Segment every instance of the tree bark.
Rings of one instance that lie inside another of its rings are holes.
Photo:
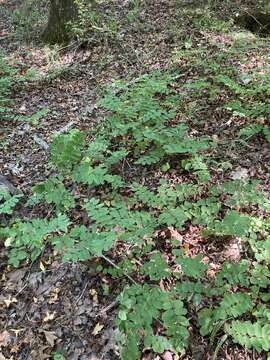
[[[76,6],[75,0],[50,0],[50,12],[48,21],[47,26],[43,34],[43,40],[48,43],[52,44],[59,43],[65,43],[69,41],[71,36],[70,31],[68,28],[68,23],[73,21],[77,18],[78,14],[77,4]]]

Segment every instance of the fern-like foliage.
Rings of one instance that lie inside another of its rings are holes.
[[[68,235],[60,236],[53,237],[51,241],[57,250],[64,255],[63,258],[64,261],[73,261],[73,262],[86,260],[93,257],[102,256],[102,254],[110,249],[114,244],[116,240],[116,234],[112,232],[100,231],[98,232],[95,227],[90,231],[84,226],[75,226],[69,233]]]
[[[241,321],[237,320],[232,322],[225,327],[226,332],[232,337],[233,341],[240,344],[244,347],[248,349],[252,349],[252,348],[256,349],[259,353],[263,351],[270,351],[270,327],[269,323],[267,324],[262,324],[258,321],[254,323],[250,321]]]
[[[34,195],[32,199],[28,203],[28,204],[40,202],[44,201],[49,204],[54,204],[56,208],[57,212],[62,212],[60,211],[66,210],[75,206],[75,199],[71,194],[65,187],[63,183],[63,178],[59,177],[51,177],[45,182],[37,185],[32,188]]]
[[[13,85],[17,76],[16,75],[18,71],[14,66],[9,65],[6,59],[5,55],[1,50],[0,52],[0,114],[2,119],[8,119],[12,118],[11,109],[12,100],[11,99],[11,93]]]
[[[82,152],[84,148],[85,134],[76,129],[72,129],[68,134],[63,134],[55,137],[51,146],[51,159],[53,164],[63,173],[70,171],[82,158]]]
[[[200,332],[202,336],[204,336],[212,333],[216,325],[220,323],[223,324],[225,320],[226,322],[233,318],[237,318],[246,313],[251,312],[254,306],[250,296],[245,293],[238,292],[236,293],[229,293],[225,294],[219,306],[212,308],[203,308],[198,314],[198,322],[200,326]]]
[[[204,272],[207,270],[208,266],[202,262],[202,255],[197,255],[197,256],[193,258],[185,256],[183,254],[181,250],[174,250],[173,253],[176,257],[176,263],[180,265],[181,265],[181,269],[184,274],[191,278],[200,279],[204,276]]]
[[[167,264],[165,260],[161,255],[162,254],[158,253],[153,255],[152,255],[149,261],[145,263],[141,269],[142,273],[147,274],[150,278],[152,280],[160,280],[164,278],[170,277],[170,272]]]
[[[38,257],[43,250],[45,245],[45,239],[51,235],[58,232],[62,233],[67,231],[68,226],[70,223],[69,219],[64,215],[57,215],[59,216],[50,220],[42,219],[35,219],[30,222],[24,222],[21,220],[17,220],[12,226],[1,229],[1,234],[6,237],[5,245],[11,248],[9,262],[14,266],[18,266],[21,261],[30,258],[32,262]]]
[[[114,88],[109,91],[101,103],[105,108],[115,113],[108,119],[108,124],[113,138],[117,138],[121,145],[133,149],[133,156],[137,159],[135,163],[142,165],[149,165],[157,163],[167,156],[174,156],[180,154],[187,154],[194,155],[198,152],[207,149],[209,145],[207,139],[195,139],[188,136],[188,129],[186,125],[181,123],[170,127],[166,126],[168,121],[172,119],[175,115],[175,111],[168,108],[168,102],[160,100],[157,96],[169,93],[169,85],[172,80],[167,76],[163,77],[159,76],[143,76],[137,79],[135,83],[130,88],[121,84],[117,86],[117,92]]]
[[[226,282],[231,285],[239,285],[244,287],[248,287],[249,285],[248,271],[249,269],[249,262],[246,260],[241,260],[239,263],[225,262],[222,267],[222,268],[218,273],[215,281],[217,286],[224,286]]]
[[[250,241],[252,249],[254,252],[255,257],[259,262],[263,262],[268,265],[270,264],[270,236],[267,236],[267,238],[263,240],[259,241]]]
[[[250,229],[251,224],[251,220],[249,216],[240,214],[239,212],[233,210],[229,210],[224,217],[222,221],[214,221],[213,225],[213,231],[218,234],[225,235],[229,235],[241,237],[245,237],[248,233]]]
[[[5,214],[10,215],[12,214],[15,207],[22,197],[23,196],[22,194],[14,195],[13,196],[7,192],[5,191],[0,192],[0,214]]]
[[[177,352],[182,352],[187,345],[189,334],[187,327],[189,323],[186,317],[187,312],[182,301],[174,298],[173,294],[163,292],[157,287],[151,287],[147,285],[142,286],[134,285],[127,289],[119,296],[120,306],[120,310],[118,316],[118,325],[125,335],[125,342],[122,354],[122,359],[138,360],[140,357],[138,343],[143,336],[144,347],[152,347],[155,352],[162,353],[167,349],[171,349]],[[158,334],[154,334],[152,328],[153,322],[158,320],[163,325],[166,336],[166,338]]]
[[[50,217],[28,221],[12,219],[10,225],[0,230],[6,245],[10,250],[10,263],[17,267],[21,261],[36,260],[48,243],[64,261],[83,261],[98,257],[110,263],[110,267],[104,271],[115,279],[119,277],[137,282],[145,283],[126,287],[119,297],[118,325],[122,336],[122,359],[127,360],[140,360],[142,349],[149,348],[160,354],[167,350],[182,354],[188,346],[190,318],[194,327],[197,318],[201,335],[215,337],[216,331],[222,331],[244,346],[262,351],[269,350],[262,331],[268,334],[270,273],[269,268],[270,256],[269,221],[265,215],[270,210],[268,195],[260,190],[260,183],[255,181],[228,181],[211,188],[211,174],[208,167],[209,139],[203,136],[195,137],[187,125],[178,118],[178,104],[184,96],[172,86],[173,78],[166,75],[156,74],[142,76],[128,83],[117,82],[108,92],[100,103],[110,114],[107,120],[92,136],[91,142],[87,144],[85,134],[78,130],[55,137],[51,149],[51,161],[55,175],[33,188],[34,196],[27,202],[28,207],[40,201],[52,205]],[[256,111],[245,104],[250,97],[264,94],[268,90],[264,78],[257,88],[240,84],[235,72],[214,74],[223,68],[216,58],[212,65],[208,64],[203,77],[187,83],[183,90],[197,101],[203,92],[210,95],[209,101],[214,101],[216,96],[233,93],[241,111]],[[182,233],[193,229],[193,225],[206,237],[210,234],[218,242],[224,239],[238,237],[245,240],[252,258],[238,263],[225,262],[213,280],[208,278],[209,268],[202,253],[196,253],[196,249]],[[0,213],[10,214],[19,197],[0,197]],[[84,226],[76,216],[72,224],[66,214],[73,216],[75,206],[82,209]],[[110,261],[108,252],[115,253],[115,245],[129,250],[120,252],[115,264]],[[170,178],[152,181],[143,175],[144,169],[154,171],[162,178]],[[188,55],[192,65],[202,67],[201,51],[196,51],[199,59],[193,59],[191,50]],[[264,125],[254,129],[267,136],[267,130]],[[246,215],[253,209],[260,210],[260,216]],[[172,170],[176,172],[175,179],[165,173]],[[242,131],[241,138],[253,135]],[[187,183],[182,181],[187,174],[191,175]],[[245,328],[250,323],[251,331]],[[80,196],[74,196],[81,190]]]
[[[245,293],[235,293],[233,294],[225,294],[224,297],[216,311],[215,318],[222,319],[227,319],[231,317],[236,318],[240,316],[253,308],[253,305],[251,299],[249,295]]]
[[[111,207],[107,206],[99,201],[98,199],[93,198],[85,203],[85,208],[90,218],[96,222],[96,224],[109,232],[114,231],[118,236],[119,240],[126,241],[134,243],[143,241],[143,238],[152,235],[157,224],[154,217],[149,212],[143,211],[130,211],[123,202],[114,202]]]
[[[228,194],[228,198],[226,200],[226,205],[236,208],[243,208],[247,207],[251,205],[256,205],[263,210],[270,211],[270,200],[267,196],[263,191],[259,189],[260,181],[249,181],[249,182],[238,180],[226,182],[221,185],[216,186],[211,189],[211,193],[215,195]]]

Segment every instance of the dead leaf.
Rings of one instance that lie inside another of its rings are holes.
[[[11,272],[6,275],[8,279],[8,281],[15,283],[17,283],[22,280],[26,273],[26,269],[18,269],[16,270]]]
[[[97,336],[104,327],[104,325],[97,323],[95,326],[93,332],[92,330],[92,335],[96,336],[96,334]]]
[[[19,107],[19,111],[22,113],[25,113],[26,111],[26,105],[24,104],[22,104],[20,108]]]
[[[163,355],[163,360],[173,360],[173,354],[169,351],[165,351],[165,353]]]
[[[242,248],[243,248],[242,244],[241,239],[237,238],[233,239],[232,239],[228,245],[226,247],[224,252],[224,256],[226,260],[234,261],[236,262],[240,261],[241,257]]]
[[[183,241],[183,236],[177,231],[172,227],[169,227],[170,232],[172,240],[173,239],[179,241],[180,245],[182,245]]]
[[[58,300],[58,295],[60,292],[60,288],[55,288],[52,290],[52,294],[50,294],[50,299],[48,301],[49,304],[53,304],[57,302]]]
[[[238,167],[236,170],[231,173],[231,178],[234,180],[240,180],[247,179],[248,177],[248,170],[245,168]]]
[[[18,337],[20,334],[24,329],[24,328],[20,329],[9,329],[13,332],[14,332],[16,337]]]
[[[8,331],[4,330],[4,331],[0,333],[0,348],[5,347],[8,345],[11,339],[11,335]]]
[[[44,272],[46,271],[44,264],[40,261],[40,265],[39,266],[41,271]]]
[[[20,350],[20,348],[18,344],[15,344],[11,347],[10,352],[10,353],[14,354],[12,353],[17,354]],[[1,360],[1,357],[0,359]]]
[[[46,314],[43,320],[43,322],[47,322],[53,320],[54,320],[56,314],[55,311],[54,312],[50,314],[49,312],[46,312]]]
[[[90,289],[89,292],[91,296],[92,296],[93,302],[95,305],[99,304],[97,293],[98,292],[94,289]]]
[[[46,338],[46,340],[51,347],[54,347],[55,341],[58,337],[56,336],[54,332],[48,331],[43,330],[44,334]]]
[[[14,298],[5,299],[3,300],[7,307],[7,308],[11,307],[9,306],[15,303],[17,303],[17,299],[13,297]]]

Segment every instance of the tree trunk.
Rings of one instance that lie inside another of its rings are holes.
[[[70,31],[68,28],[68,23],[73,21],[77,18],[78,14],[77,4],[76,6],[75,0],[50,0],[50,12],[47,26],[43,34],[43,40],[48,43],[52,44],[59,43],[65,43],[69,41],[71,36]]]

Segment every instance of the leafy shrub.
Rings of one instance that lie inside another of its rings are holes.
[[[5,119],[9,116],[11,111],[10,106],[12,104],[11,95],[12,88],[17,71],[14,67],[10,66],[7,62],[5,56],[3,52],[0,52],[0,111],[1,117]]]
[[[49,1],[47,0],[38,1],[30,0],[26,0],[18,7],[15,10],[12,14],[12,24],[14,28],[15,32],[15,36],[26,41],[29,41],[38,38],[40,34],[43,30],[47,20],[48,13]]]
[[[222,332],[244,346],[262,351],[268,351],[267,339],[269,310],[267,292],[270,286],[269,255],[269,236],[270,224],[264,216],[247,215],[249,208],[270,212],[269,199],[259,188],[259,181],[231,181],[211,187],[211,173],[208,168],[206,153],[212,145],[206,137],[194,138],[185,123],[175,120],[179,97],[174,90],[172,76],[156,74],[152,76],[143,76],[130,83],[118,83],[110,89],[101,103],[109,113],[108,119],[92,136],[92,140],[88,146],[85,134],[75,129],[54,139],[51,148],[51,165],[58,174],[33,188],[34,196],[27,205],[39,202],[54,205],[50,219],[16,220],[0,231],[6,239],[5,243],[10,249],[10,263],[16,267],[23,261],[35,261],[48,243],[65,261],[82,261],[97,257],[109,262],[112,267],[104,270],[114,277],[125,277],[134,284],[125,288],[119,297],[118,325],[122,335],[122,359],[139,359],[142,348],[149,348],[158,353],[163,353],[166,349],[183,354],[188,347],[190,325],[198,326],[202,335],[215,338],[218,331]],[[227,238],[239,238],[247,243],[251,258],[237,264],[225,262],[214,280],[207,277],[208,266],[204,261],[203,254],[188,256],[181,241],[181,233],[191,224],[199,225],[205,237],[211,236],[221,241]],[[193,183],[172,184],[163,179],[150,186],[140,183],[141,169],[170,171],[172,165],[180,175],[189,173]],[[172,249],[170,257],[164,257],[158,246],[158,235],[163,231],[172,233],[171,239],[167,239]],[[119,254],[119,264],[108,261],[107,253],[118,245],[129,247],[128,254]],[[80,208],[86,221],[72,219],[72,210],[75,206]],[[136,171],[137,176],[125,176],[125,164]],[[174,285],[163,291],[159,285],[165,281]],[[80,197],[74,197],[79,187],[81,191]],[[247,329],[247,324],[252,324],[251,330]],[[226,78],[226,84],[232,85]],[[140,261],[133,261],[138,256]]]
[[[122,358],[135,360],[139,358],[139,349],[138,345],[143,329],[144,345],[145,348],[151,348],[158,353],[163,353],[166,349],[170,349],[176,352],[182,352],[187,345],[189,334],[187,330],[189,323],[186,317],[187,312],[182,301],[170,293],[163,292],[157,287],[152,288],[147,285],[142,286],[138,285],[134,285],[125,289],[119,298],[120,306],[118,317],[118,323],[119,329],[123,331],[127,337],[124,342],[125,344],[122,354]],[[158,321],[164,327],[166,336],[154,335],[152,326],[154,321]]]
[[[0,214],[4,214],[11,215],[13,212],[14,208],[19,201],[20,199],[23,195],[20,194],[12,196],[12,195],[7,192],[3,191],[0,191]]]
[[[19,69],[16,63],[8,61],[8,60],[4,52],[0,51],[0,114],[2,120],[14,120],[18,121],[22,120],[29,121],[34,123],[39,120],[40,117],[45,115],[47,110],[45,111],[44,109],[35,113],[31,117],[24,116],[26,117],[16,116],[14,113],[12,107],[13,103],[12,96],[12,92],[15,85],[26,81],[34,78],[36,73],[30,70],[26,72],[24,76],[17,74],[19,73]]]
[[[105,13],[98,2],[92,0],[74,0],[77,7],[78,15],[77,19],[68,25],[73,37],[82,41],[86,41],[97,34],[102,38],[108,38],[113,41],[117,36],[118,32],[118,23],[116,18],[113,13],[108,14],[107,11]]]
[[[45,245],[45,240],[52,234],[59,232],[66,232],[69,224],[68,218],[64,215],[59,215],[59,216],[50,220],[42,219],[35,219],[30,222],[25,222],[21,220],[16,220],[12,226],[1,229],[2,236],[6,236],[5,246],[11,247],[10,256],[10,263],[15,266],[19,265],[21,261],[30,258],[33,262],[42,252]]]

